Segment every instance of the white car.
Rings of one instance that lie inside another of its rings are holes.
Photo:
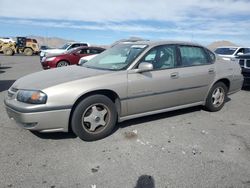
[[[228,59],[234,58],[240,55],[247,54],[245,53],[250,53],[250,48],[241,47],[225,46],[223,47],[219,47],[214,51],[217,55],[222,57],[222,58],[227,60]]]
[[[43,58],[43,57],[51,55],[58,55],[63,53],[71,49],[76,48],[82,46],[89,46],[89,44],[88,43],[76,42],[70,42],[65,44],[60,48],[52,49],[42,50],[40,53],[40,60],[44,59]]]
[[[8,37],[2,37],[4,38],[0,38],[0,41],[7,43],[11,43],[9,42],[14,43],[17,42],[12,39],[13,38]]]

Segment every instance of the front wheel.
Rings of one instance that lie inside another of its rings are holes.
[[[59,63],[58,61],[57,67],[69,66],[69,63],[66,61],[60,61]]]
[[[113,102],[107,97],[103,95],[94,95],[89,97],[88,97],[81,101],[76,107],[72,115],[71,122],[71,127],[74,133],[81,139],[87,141],[91,141],[101,139],[109,135],[113,130],[116,124],[117,118],[117,113],[116,108]]]
[[[205,105],[206,109],[212,112],[218,111],[221,110],[224,105],[226,97],[227,97],[227,93],[228,89],[224,83],[220,82],[219,82],[215,84],[211,89],[206,100],[206,104]]]
[[[23,53],[24,53],[25,56],[32,56],[33,54],[33,50],[30,48],[25,48]]]
[[[10,48],[8,48],[8,47],[3,50],[4,55],[10,56],[14,55],[14,51]]]

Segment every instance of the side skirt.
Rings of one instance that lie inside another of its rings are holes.
[[[200,101],[202,102],[199,102],[183,105],[178,106],[174,107],[172,107],[164,109],[158,110],[147,112],[136,114],[131,115],[122,117],[119,118],[118,122],[126,121],[127,120],[141,117],[150,115],[154,115],[155,114],[167,112],[181,109],[186,108],[192,107],[195,106],[204,105],[204,101]]]

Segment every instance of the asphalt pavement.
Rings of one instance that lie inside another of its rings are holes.
[[[250,187],[250,89],[246,88],[231,96],[221,111],[212,113],[204,110],[200,107],[190,108],[131,120],[118,124],[117,130],[107,138],[92,142],[84,142],[71,133],[52,133],[48,134],[35,133],[22,129],[7,117],[3,102],[7,90],[15,80],[30,73],[42,71],[38,56],[27,57],[23,56],[17,56],[7,57],[0,54],[0,179],[0,187],[45,188],[152,188],[186,187],[191,188],[231,187]]]

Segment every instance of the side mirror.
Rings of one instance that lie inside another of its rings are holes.
[[[138,73],[145,72],[153,70],[153,66],[152,63],[144,62],[143,62],[139,64],[138,69],[136,69],[137,74]]]
[[[243,55],[245,54],[241,52],[238,52],[237,55],[240,55],[238,56]]]

